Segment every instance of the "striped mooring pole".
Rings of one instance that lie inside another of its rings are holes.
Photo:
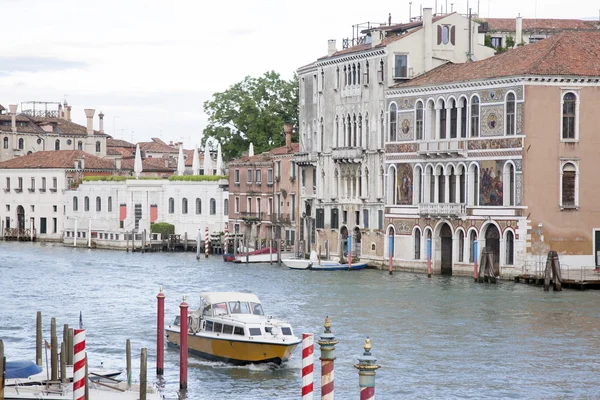
[[[474,269],[474,273],[473,278],[474,276],[474,281],[477,282],[478,280],[478,241],[476,240],[474,240],[473,247],[473,253]]]
[[[376,360],[370,353],[371,345],[369,337],[367,337],[364,346],[364,352],[362,356],[358,358],[358,363],[353,366],[358,369],[359,373],[360,400],[375,400],[375,380],[376,370],[380,368],[380,365],[375,364]]]
[[[302,334],[302,400],[313,400],[313,383],[314,355],[313,357],[314,349],[314,338],[313,334],[307,333]]]
[[[182,302],[179,307],[180,307],[180,386],[180,390],[186,390],[188,385],[187,386],[188,364],[188,310],[189,306],[186,302],[185,295]]]
[[[229,241],[229,237],[228,226],[226,223],[224,233],[224,253],[228,253],[229,245],[228,247]]]
[[[351,270],[352,260],[352,236],[350,233],[348,236],[347,242],[348,254],[347,258],[348,264],[348,270]]]
[[[334,400],[334,370],[335,350],[335,346],[338,342],[335,338],[330,329],[331,327],[331,321],[327,315],[324,326],[325,328],[324,334],[321,335],[318,344],[320,345],[321,357],[320,356],[321,364],[321,400]]]
[[[431,255],[432,251],[431,246],[431,238],[428,238],[427,241],[427,269],[428,277],[430,278],[432,273],[431,264]]]
[[[208,258],[209,256],[209,229],[207,225],[205,228],[205,258]]]
[[[164,308],[165,295],[161,286],[159,292],[157,296],[157,342],[156,375],[163,375],[164,371]]]
[[[85,382],[86,378],[85,373],[86,362],[85,353],[85,329],[74,329],[74,339],[73,378],[73,400],[81,400],[85,399]]]

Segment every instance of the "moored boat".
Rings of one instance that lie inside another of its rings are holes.
[[[268,247],[252,251],[246,254],[238,254],[233,261],[237,263],[247,263],[245,262],[254,263],[258,263],[277,262],[277,250],[274,248]]]
[[[282,259],[282,263],[291,269],[323,271],[342,270],[355,270],[367,268],[367,263],[361,263],[361,262],[350,264],[350,269],[347,263],[340,263],[334,260],[319,260],[314,249],[311,253],[310,259]]]
[[[280,364],[288,360],[301,340],[293,334],[291,325],[284,321],[275,319],[264,314],[261,302],[256,295],[247,293],[229,292],[208,292],[200,294],[200,307],[189,314],[188,345],[189,353],[206,359],[226,362],[239,365],[255,363],[271,363]],[[171,346],[179,347],[181,334],[179,317],[176,317],[174,323],[166,327],[167,343]]]
[[[36,385],[45,384],[49,379],[49,373],[45,370],[38,366],[34,362],[28,361],[6,361],[5,386],[11,386]],[[121,374],[120,370],[113,369],[97,368],[92,367],[88,369],[91,376],[99,378],[113,378]],[[66,369],[66,376],[67,380],[72,381],[73,377],[73,366],[67,364]]]

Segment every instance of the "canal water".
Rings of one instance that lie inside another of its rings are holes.
[[[267,313],[289,320],[299,336],[304,332],[314,333],[317,340],[326,316],[330,316],[334,333],[339,341],[335,366],[336,399],[359,399],[358,375],[353,366],[362,352],[365,336],[371,337],[372,352],[381,367],[377,372],[376,396],[380,399],[547,399],[600,398],[600,293],[575,291],[543,292],[541,288],[507,282],[496,285],[472,283],[472,279],[399,273],[389,276],[387,272],[375,270],[326,272],[295,271],[269,264],[244,265],[225,263],[217,256],[196,261],[193,253],[128,254],[123,252],[67,248],[58,245],[0,242],[0,332],[8,359],[35,359],[35,311],[43,311],[44,338],[50,340],[50,317],[56,317],[60,337],[64,323],[76,328],[81,310],[86,331],[89,365],[125,368],[125,339],[132,340],[134,378],[139,374],[139,350],[148,347],[150,380],[155,380],[156,296],[161,285],[164,289],[167,320],[172,320],[184,295],[192,308],[197,307],[200,291],[250,291],[259,296]],[[275,369],[264,366],[234,367],[190,357],[186,399],[299,399],[301,395],[301,353],[298,348],[288,365]],[[166,352],[165,377],[159,382],[167,399],[178,399],[178,350],[168,348]],[[319,350],[315,345],[315,399],[320,397]]]

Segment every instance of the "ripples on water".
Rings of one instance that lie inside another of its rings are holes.
[[[184,295],[192,308],[196,308],[200,291],[251,291],[261,298],[267,313],[285,318],[293,324],[296,333],[313,332],[317,341],[325,316],[329,315],[338,341],[335,377],[337,399],[355,399],[359,398],[358,377],[353,365],[361,353],[365,336],[371,336],[374,354],[382,368],[377,373],[376,395],[378,399],[535,399],[600,398],[598,355],[600,351],[600,292],[543,292],[541,288],[506,282],[496,285],[473,284],[472,279],[397,273],[390,277],[385,271],[324,272],[294,271],[274,265],[243,265],[223,263],[218,256],[196,261],[193,253],[131,254],[120,252],[68,248],[44,244],[0,243],[0,333],[9,359],[35,359],[35,315],[38,310],[43,312],[45,338],[49,339],[50,317],[56,317],[60,341],[64,322],[76,327],[81,310],[85,320],[89,364],[125,368],[125,339],[132,340],[134,376],[138,374],[140,347],[148,347],[150,379],[155,369],[156,296],[161,285],[166,295],[166,320],[171,322]],[[189,363],[187,399],[297,399],[301,397],[301,353],[297,349],[293,359],[284,367],[276,369],[266,366],[235,367],[191,357]],[[159,382],[167,399],[177,399],[179,350],[165,349],[165,376]],[[319,350],[315,346],[315,399],[320,395]]]

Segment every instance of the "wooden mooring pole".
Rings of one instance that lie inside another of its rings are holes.
[[[4,400],[5,375],[6,364],[6,360],[4,354],[4,347],[3,342],[0,338],[0,400]]]
[[[126,364],[127,384],[127,389],[131,388],[132,380],[131,358],[131,344],[130,339],[126,339]]]
[[[51,319],[51,380],[55,382],[58,381],[58,347],[56,325],[56,320],[53,316]]]
[[[42,351],[42,342],[43,338],[42,331],[42,312],[38,310],[36,318],[36,364],[40,367],[42,367],[43,360],[42,359],[43,356]]]
[[[146,347],[141,349],[140,364],[140,395],[139,400],[146,400],[147,388],[147,351]]]

